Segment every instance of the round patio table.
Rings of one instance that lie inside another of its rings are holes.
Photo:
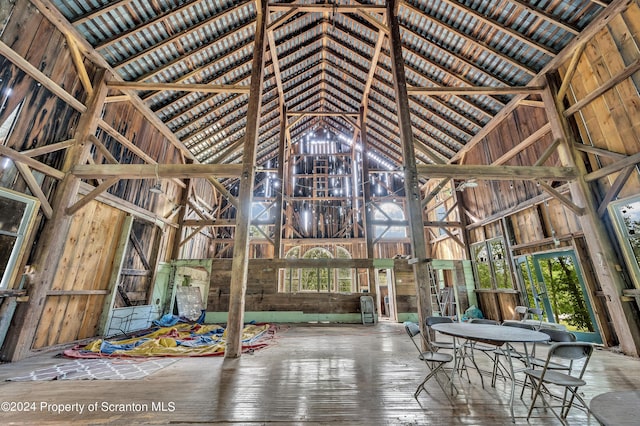
[[[596,396],[590,401],[589,406],[591,412],[602,425],[620,426],[627,425],[637,425],[640,421],[640,390],[631,390],[629,391],[616,391],[604,393]]]

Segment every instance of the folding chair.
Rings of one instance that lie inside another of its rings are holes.
[[[564,371],[570,371],[572,366],[570,363],[555,362],[559,360],[552,360],[547,363],[547,358],[534,357],[535,355],[529,358],[529,366],[532,368],[543,368],[546,364],[548,369]],[[548,329],[539,329],[540,332],[547,334],[550,338],[549,343],[565,342],[576,342],[576,337],[574,334],[564,330]],[[524,390],[528,382],[528,377],[527,375],[521,392],[521,399],[524,393]]]
[[[431,349],[435,351],[439,349],[449,349],[453,350],[455,347],[453,342],[445,342],[436,340],[432,340],[430,334],[427,334],[427,341]],[[430,316],[425,319],[425,324],[429,330],[433,325],[441,323],[452,323],[453,321],[450,317],[434,316]]]
[[[588,406],[578,392],[579,387],[586,385],[583,376],[593,351],[593,344],[585,342],[559,342],[551,345],[543,369],[525,369],[525,374],[531,379],[535,386],[533,398],[526,419],[530,418],[538,396],[542,399],[545,408],[549,408],[563,425],[567,425],[566,418],[570,409],[573,405],[574,399],[578,400],[586,412],[590,414]],[[565,359],[570,365],[570,369],[566,373],[549,367],[553,359]],[[562,403],[559,416],[545,396],[545,393],[551,399],[560,399]],[[549,385],[564,388],[564,393],[562,397],[551,392]],[[582,367],[574,371],[573,366],[577,360],[582,360]],[[567,402],[567,392],[572,393],[570,398]]]
[[[466,373],[468,382],[471,383],[465,360],[467,356],[463,351],[457,351],[456,342],[455,338],[450,342],[446,342],[431,338],[430,332],[426,336],[429,347],[432,351],[437,351],[441,349],[445,349],[454,351],[454,358],[456,358],[456,364],[453,368],[461,375],[463,370]],[[433,325],[443,323],[453,323],[454,321],[450,317],[436,316],[430,316],[425,319],[425,324],[429,330]]]
[[[527,364],[527,360],[528,354],[514,350],[510,350],[508,355],[504,349],[499,347],[493,351],[494,357],[494,367],[492,377],[492,387],[494,387],[499,370],[503,372],[510,371],[502,362],[500,358],[509,356],[513,359],[518,359]],[[514,327],[534,330],[537,328],[530,324],[511,321],[504,321],[501,326],[510,327]],[[515,378],[511,379],[515,381]]]
[[[432,351],[423,351],[421,346],[415,341],[420,338],[419,342],[422,343],[420,327],[417,323],[407,322],[404,325],[406,331],[419,353],[419,359],[424,361],[429,371],[427,375],[417,388],[413,396],[417,398],[421,391],[426,390],[425,385],[429,379],[434,378],[451,403],[453,404],[451,397],[445,386],[440,380],[437,374],[440,372],[444,372],[443,365],[453,360],[453,355],[446,353],[440,353]]]

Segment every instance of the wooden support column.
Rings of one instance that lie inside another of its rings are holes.
[[[371,208],[371,183],[369,171],[369,164],[367,158],[368,145],[367,136],[367,127],[365,122],[366,112],[365,106],[361,106],[359,119],[360,131],[360,138],[362,145],[362,168],[363,206],[364,235],[366,239],[366,255],[367,259],[374,259],[375,255],[374,250],[374,228],[372,224],[373,216],[373,211]],[[378,289],[375,283],[376,279],[376,268],[372,265],[368,270],[369,286],[370,292],[376,292],[376,306],[380,307],[380,294],[377,294]],[[352,145],[354,153],[356,145],[354,142]],[[354,167],[355,165],[355,154],[354,156]],[[356,190],[354,185],[354,187],[354,193]],[[370,290],[375,288],[375,291]]]
[[[588,248],[594,263],[594,270],[597,276],[605,296],[605,301],[622,351],[628,355],[637,357],[640,353],[640,333],[632,307],[622,301],[623,291],[625,284],[618,270],[619,264],[610,236],[599,217],[597,203],[585,178],[586,168],[581,156],[575,154],[574,143],[575,138],[564,116],[564,108],[561,100],[556,97],[558,86],[556,79],[547,74],[548,90],[544,91],[542,95],[544,101],[554,137],[562,141],[558,148],[558,154],[563,165],[574,167],[579,171],[578,177],[569,184],[571,196],[574,203],[583,208],[583,214],[579,216],[580,222]],[[601,328],[607,325],[600,324]]]
[[[276,192],[275,210],[277,215],[275,220],[274,234],[275,258],[278,259],[282,257],[282,228],[283,212],[284,176],[284,172],[286,145],[286,133],[287,117],[286,104],[281,106],[279,143],[277,177],[280,183],[279,187]]]
[[[369,173],[369,165],[367,159],[368,144],[367,137],[367,130],[365,120],[365,108],[361,106],[360,113],[360,132],[362,147],[362,173],[364,204],[364,212],[363,219],[365,222],[365,231],[366,243],[367,259],[374,259],[374,246],[373,242],[374,234],[372,223],[373,217],[373,212],[370,205],[371,203],[371,181]]]
[[[180,254],[181,242],[183,238],[185,217],[186,216],[188,203],[192,188],[192,179],[185,179],[184,182],[186,186],[181,195],[179,205],[180,211],[177,222],[179,228],[175,231],[171,253],[171,259],[175,260],[180,258]],[[187,164],[191,163],[191,160],[186,160]]]
[[[58,184],[53,201],[53,217],[45,223],[33,264],[35,272],[28,285],[29,302],[19,307],[14,318],[17,326],[9,332],[1,356],[3,360],[14,361],[22,359],[29,354],[43,310],[47,293],[55,277],[64,249],[73,217],[66,214],[66,209],[75,202],[81,182],[71,171],[73,167],[86,161],[91,147],[90,136],[95,134],[107,92],[105,69],[99,69],[96,73],[93,86],[94,90],[88,98],[86,108],[79,119],[74,137],[75,143],[68,148],[61,171],[66,175]]]
[[[236,220],[231,279],[225,358],[236,358],[241,355],[242,347],[242,334],[248,270],[249,246],[249,232],[254,183],[255,163],[263,85],[263,75],[267,13],[266,8],[266,1],[257,1],[257,14],[249,100],[242,166]]]
[[[425,240],[421,202],[421,194],[416,166],[416,161],[407,91],[401,40],[397,15],[397,6],[398,0],[388,0],[387,5],[387,19],[390,32],[390,56],[391,60],[398,115],[398,122],[403,155],[407,214],[409,222],[412,256],[418,260],[414,265],[414,273],[416,286],[418,315],[421,330],[425,333],[425,319],[432,314],[428,265],[426,261],[430,256]]]

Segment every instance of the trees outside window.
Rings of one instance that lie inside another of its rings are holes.
[[[482,289],[513,289],[513,283],[509,267],[507,261],[507,257],[504,242],[502,238],[495,238],[471,245],[471,253],[476,276],[477,288]]]
[[[282,280],[279,286],[280,292],[287,292],[291,293],[300,292],[328,292],[351,293],[356,292],[354,274],[354,269],[350,268],[336,268],[327,267],[323,268],[291,268],[285,269],[284,274],[281,274]],[[334,258],[347,259],[351,258],[349,251],[341,247],[335,247],[335,254],[323,247],[316,247],[308,250],[301,255],[301,247],[294,247],[288,251],[285,257],[291,259],[299,258],[308,259],[330,259]]]

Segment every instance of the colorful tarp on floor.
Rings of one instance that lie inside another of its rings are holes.
[[[85,346],[78,346],[64,351],[64,355],[73,358],[124,357],[149,357],[172,356],[182,357],[195,356],[211,356],[224,354],[226,343],[226,328],[216,325],[179,323],[171,326],[156,328],[138,336],[124,339],[110,340],[97,339]],[[273,336],[276,329],[269,324],[249,324],[244,327],[242,337],[242,346],[243,352],[251,351],[265,347]]]

